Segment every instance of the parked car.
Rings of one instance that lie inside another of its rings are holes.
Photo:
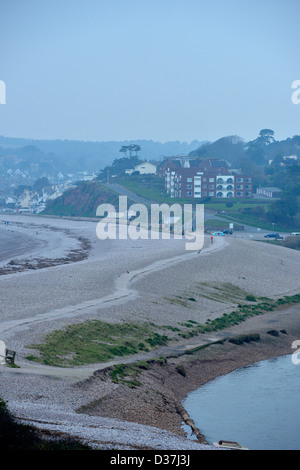
[[[279,237],[279,233],[270,233],[268,234],[267,234],[263,237],[268,238],[277,238]]]
[[[227,229],[222,231],[224,232],[222,233],[227,234],[233,234],[233,231],[231,229]]]
[[[225,236],[223,232],[221,230],[220,232],[215,232],[211,234],[214,236]]]

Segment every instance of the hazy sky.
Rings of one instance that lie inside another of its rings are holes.
[[[6,83],[6,104],[0,104],[0,135],[41,139],[60,139],[100,141],[150,139],[164,142],[169,140],[190,141],[195,140],[215,140],[226,135],[238,135],[247,140],[254,139],[262,128],[273,128],[276,139],[284,139],[300,133],[300,106],[292,103],[292,82],[300,79],[300,0],[32,0],[0,0],[0,79]]]

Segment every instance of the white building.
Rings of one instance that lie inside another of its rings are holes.
[[[280,197],[281,189],[273,187],[260,187],[262,188],[257,188],[256,193],[256,194],[264,196],[270,198],[276,198]]]
[[[125,171],[125,173],[130,175],[134,172],[138,172],[141,174],[156,174],[157,169],[156,165],[153,164],[149,162],[144,162],[140,164],[139,164],[134,167],[134,169],[129,169]]]
[[[7,198],[6,196],[5,203],[6,204],[15,204],[17,201],[17,199],[13,197],[9,196]]]
[[[298,159],[297,155],[291,155],[289,156],[283,156],[283,160],[293,160],[297,161]]]

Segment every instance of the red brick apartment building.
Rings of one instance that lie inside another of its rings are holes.
[[[252,197],[252,178],[248,176],[231,173],[225,161],[211,159],[202,161],[182,159],[164,161],[162,172],[165,180],[165,187],[170,196],[176,198],[202,198],[206,197],[221,198],[248,198]]]

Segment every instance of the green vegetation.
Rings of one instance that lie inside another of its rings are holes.
[[[205,228],[220,230],[224,228],[228,228],[229,221],[235,223],[237,230],[239,225],[246,224],[252,226],[258,226],[263,229],[270,230],[274,229],[274,223],[277,231],[286,231],[300,227],[299,211],[300,207],[299,201],[300,193],[297,185],[284,191],[280,200],[276,201],[261,199],[247,199],[231,198],[230,202],[214,198],[210,198],[194,199],[190,198],[184,199],[171,198],[166,192],[164,185],[164,179],[155,175],[123,175],[116,178],[116,182],[122,185],[134,193],[151,201],[155,201],[159,203],[176,204],[182,205],[187,203],[205,204],[205,207],[228,221],[227,225],[225,221],[209,219],[205,221]]]
[[[234,214],[238,214],[255,208],[260,207],[267,211],[270,205],[270,201],[265,199],[248,199],[234,198],[230,198],[230,202],[220,199],[211,199],[205,203],[210,210],[217,211],[221,217],[223,213]]]
[[[73,188],[66,191],[59,197],[53,200],[48,201],[46,209],[43,211],[43,215],[69,216],[76,217],[96,217],[96,210],[99,205],[105,203],[111,204],[115,207],[118,207],[119,198],[119,194],[109,189],[99,182],[84,182]]]
[[[165,335],[161,335],[154,330],[156,326],[150,325],[141,325],[124,323],[118,324],[111,324],[96,320],[91,320],[81,323],[68,326],[62,330],[57,330],[47,335],[43,344],[33,344],[28,347],[39,351],[39,356],[29,355],[27,359],[33,361],[41,362],[47,365],[64,367],[69,366],[78,366],[93,363],[104,362],[119,357],[135,354],[141,351],[148,351],[163,345],[167,344],[169,338]]]
[[[268,311],[272,311],[281,306],[300,302],[300,293],[292,296],[286,296],[277,300],[267,299],[269,298],[259,298],[260,302],[257,301],[255,305],[245,304],[239,304],[237,310],[233,311],[229,314],[225,313],[221,316],[213,320],[208,319],[205,324],[195,323],[193,325],[189,323],[180,323],[180,325],[186,327],[187,330],[178,332],[179,337],[188,338],[214,331],[222,330],[229,327],[233,326],[245,321],[248,318],[258,315],[262,315]]]
[[[279,332],[276,330],[270,330],[266,332],[268,333],[267,334],[271,335],[272,336],[278,337],[279,336]]]
[[[300,236],[290,236],[292,237],[288,237],[283,240],[264,240],[265,243],[273,244],[288,248],[298,250],[300,250]]]
[[[155,363],[160,365],[160,366],[164,365],[167,361],[165,357],[161,357],[155,360],[152,359],[148,361],[140,361],[129,364],[117,364],[112,367],[109,372],[110,377],[114,383],[120,383],[129,387],[130,388],[135,388],[141,385],[138,379],[139,374],[143,371],[150,369],[151,365]]]
[[[253,341],[259,341],[260,339],[260,335],[256,333],[251,333],[253,334],[246,334],[237,336],[233,338],[230,338],[228,341],[234,344],[239,345]]]
[[[123,153],[126,155],[129,150],[130,157],[125,156],[123,157],[114,159],[111,165],[105,166],[100,172],[97,177],[98,180],[103,181],[107,181],[107,177],[116,177],[120,175],[125,174],[126,169],[132,169],[143,161],[136,156],[132,156],[132,152],[135,151],[136,153],[141,150],[136,148],[140,146],[135,146],[132,144],[128,146],[122,146],[119,152]]]
[[[267,219],[267,215],[269,212],[265,209],[263,214],[262,211],[260,217],[257,216],[257,212],[253,209],[254,210],[238,211],[240,212],[227,211],[226,215],[221,216],[231,222],[238,224],[243,224],[255,227],[258,227],[265,230],[283,232],[288,231],[297,230],[297,224],[292,224],[286,225],[282,222],[274,223]]]
[[[247,304],[238,304],[237,309],[214,319],[209,319],[203,324],[191,319],[178,323],[178,327],[169,325],[159,326],[152,323],[146,324],[131,324],[125,323],[111,324],[96,320],[91,320],[68,326],[62,330],[57,330],[46,336],[44,343],[30,345],[29,348],[39,351],[39,357],[31,354],[26,359],[49,365],[62,367],[73,366],[78,366],[86,364],[105,362],[116,357],[128,356],[144,351],[148,351],[168,344],[170,340],[175,340],[179,338],[190,338],[198,335],[221,330],[238,324],[253,316],[262,315],[284,305],[300,303],[300,293],[292,296],[285,296],[276,300],[263,297],[259,298],[254,301],[252,297]],[[129,371],[124,365],[118,365],[111,374],[115,382],[119,378],[122,382]],[[138,363],[130,370],[131,374],[146,367],[146,363]],[[160,332],[166,329],[172,332],[172,338]],[[129,384],[129,386],[137,386],[135,376]]]
[[[271,231],[275,224],[277,231],[297,230],[300,226],[300,166],[293,160],[284,160],[284,155],[290,155],[291,149],[298,156],[300,136],[296,136],[281,142],[277,142],[274,137],[274,132],[270,129],[262,129],[256,139],[245,144],[239,139],[233,139],[229,137],[222,138],[215,142],[203,145],[189,154],[189,158],[196,158],[200,159],[213,158],[225,159],[235,168],[240,168],[243,174],[248,175],[252,177],[254,193],[259,186],[268,186],[277,187],[282,190],[279,200],[253,199],[231,199],[227,201],[218,199],[206,198],[196,200],[189,198],[185,200],[172,198],[165,191],[163,178],[151,175],[133,175],[129,176],[119,175],[119,182],[135,193],[157,202],[176,203],[182,204],[187,203],[204,203],[208,209],[217,212],[225,212],[221,216],[238,223],[257,226]]]
[[[236,137],[224,137],[212,143],[207,143],[192,151],[188,157],[200,159],[215,158],[228,161],[232,168],[239,168],[243,174],[252,177],[254,193],[259,186],[275,186],[282,190],[279,200],[251,198],[247,199],[233,198],[229,200],[207,197],[199,199],[188,198],[184,199],[170,198],[165,189],[164,178],[156,175],[142,175],[137,172],[129,175],[124,172],[128,169],[132,169],[143,161],[137,156],[141,149],[139,144],[122,145],[119,151],[125,156],[121,158],[116,158],[112,163],[101,170],[95,181],[78,183],[78,187],[65,192],[61,197],[49,202],[44,213],[58,216],[95,217],[95,212],[98,205],[105,202],[118,206],[118,195],[100,182],[105,183],[109,176],[109,181],[119,183],[134,193],[151,201],[170,204],[202,203],[211,211],[236,224],[258,226],[263,229],[281,231],[293,231],[300,230],[300,166],[296,160],[284,158],[288,155],[299,155],[300,136],[295,136],[291,139],[279,142],[274,139],[274,132],[270,129],[262,129],[256,139],[247,143]],[[204,225],[220,230],[226,222],[219,222],[210,220]],[[49,183],[46,178],[40,178],[34,185],[34,189],[39,189]]]
[[[221,283],[213,282],[204,282],[200,283],[197,283],[193,289],[182,293],[173,297],[162,297],[173,305],[177,304],[189,308],[196,308],[196,303],[198,298],[205,298],[216,302],[225,303],[229,301],[236,303],[240,303],[242,301],[250,299],[256,299],[250,293],[228,282]]]
[[[179,365],[176,366],[176,371],[181,375],[184,377],[186,376],[186,372],[184,366],[179,364]]]
[[[10,413],[5,402],[0,399],[0,447],[2,451],[21,450],[92,450],[88,446],[83,444],[76,440],[69,438],[61,439],[63,438],[48,439],[42,436],[34,427],[16,422]]]
[[[145,361],[140,361],[140,362],[129,364],[118,364],[113,366],[109,374],[111,378],[114,383],[121,383],[128,386],[130,388],[135,388],[141,384],[137,379],[137,377],[141,371],[149,369],[150,367],[149,363]]]
[[[165,190],[164,178],[154,175],[134,175],[120,175],[113,180],[137,195],[159,203],[178,204],[182,205],[187,203],[190,204],[192,203],[203,204],[210,210],[218,213],[224,211],[229,214],[241,214],[243,210],[248,210],[257,207],[262,207],[267,210],[270,205],[270,201],[263,199],[258,200],[258,199],[253,200],[249,199],[231,198],[229,202],[225,200],[216,199],[209,197],[193,199],[194,198],[171,198]]]
[[[124,175],[116,179],[116,183],[117,182],[132,192],[146,199],[149,199],[149,201],[162,202],[173,204],[175,199],[169,197],[165,190],[164,185],[164,179],[155,175],[132,175]]]

